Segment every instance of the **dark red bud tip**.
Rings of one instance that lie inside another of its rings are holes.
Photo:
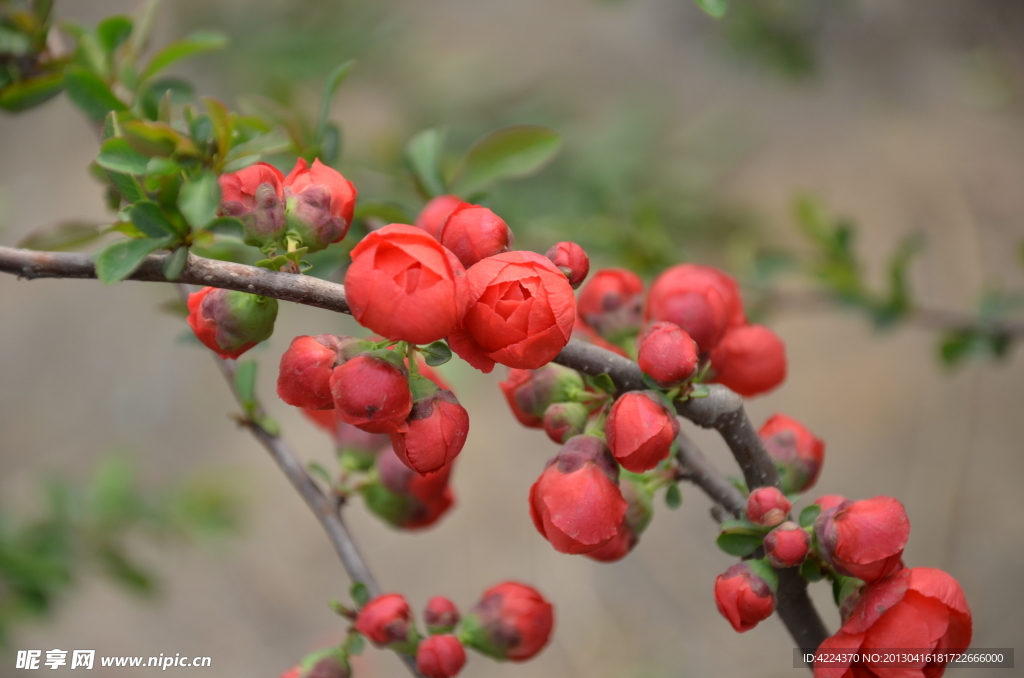
[[[433,597],[428,602],[424,614],[424,621],[429,631],[433,634],[450,633],[460,621],[460,615],[457,608],[449,599],[442,597]]]
[[[746,512],[747,518],[755,524],[768,527],[774,527],[785,521],[792,507],[789,501],[777,487],[762,487],[755,490],[749,495]]]
[[[546,255],[566,276],[573,289],[577,289],[588,275],[590,267],[589,258],[581,246],[573,242],[558,242],[547,251]]]
[[[398,594],[387,594],[378,597],[367,603],[359,612],[355,622],[355,629],[373,643],[380,646],[385,646],[396,643],[407,642],[412,629],[410,607],[404,597]]]

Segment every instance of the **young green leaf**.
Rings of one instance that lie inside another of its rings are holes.
[[[759,535],[740,534],[730,533],[723,533],[718,536],[716,542],[719,548],[726,553],[739,557],[744,557],[753,553],[761,545],[763,538]]]
[[[370,596],[366,585],[361,582],[356,582],[351,586],[350,593],[353,600],[360,608],[364,606],[369,602]]]
[[[49,230],[31,233],[19,242],[17,247],[40,251],[64,251],[73,250],[94,241],[104,233],[105,229],[96,224],[76,221],[62,223]]]
[[[81,66],[73,66],[67,67],[64,78],[64,86],[71,101],[81,109],[87,116],[98,122],[102,121],[110,111],[126,111],[127,107],[98,76]]]
[[[547,127],[532,125],[516,125],[497,130],[486,135],[474,143],[463,159],[453,184],[458,194],[465,195],[481,189],[499,180],[525,177],[538,171],[551,161],[561,148],[562,140],[558,133]]]
[[[173,238],[142,238],[140,239],[125,239],[114,241],[103,248],[94,256],[97,278],[105,284],[111,284],[122,280],[133,273],[147,256],[157,250],[168,246],[173,242]]]
[[[208,115],[213,127],[213,134],[217,144],[219,153],[222,157],[226,157],[230,148],[232,136],[232,119],[229,111],[225,105],[218,100],[211,97],[202,97],[202,100],[207,110]]]
[[[673,510],[679,507],[682,503],[682,495],[678,484],[672,484],[668,486],[665,497],[666,505]]]
[[[165,277],[170,281],[178,280],[188,261],[188,252],[189,248],[185,246],[179,246],[166,260],[163,268]]]
[[[448,362],[452,357],[452,351],[444,340],[439,340],[421,348],[420,351],[427,365],[434,367],[442,365]]]
[[[215,217],[220,204],[221,194],[217,180],[212,172],[204,172],[196,178],[186,182],[181,188],[178,198],[178,206],[179,210],[193,228],[202,228],[211,222]]]
[[[129,216],[132,223],[149,238],[161,238],[169,236],[177,238],[178,232],[174,225],[165,216],[157,203],[148,200],[144,200],[133,204],[129,210]]]
[[[112,54],[116,49],[128,39],[132,31],[133,25],[132,21],[129,17],[122,15],[114,15],[104,19],[97,25],[96,34],[101,46],[108,55]]]
[[[118,136],[107,140],[103,143],[95,162],[105,169],[124,174],[135,175],[140,175],[145,173],[149,158],[131,147],[126,139]]]
[[[443,131],[437,128],[420,131],[410,139],[406,146],[406,158],[417,182],[428,198],[433,197],[446,192],[447,188],[441,172],[441,160],[443,151],[444,137]]]
[[[802,528],[810,528],[814,523],[821,511],[821,506],[813,504],[801,510],[799,517],[799,523]]]
[[[254,411],[256,406],[255,391],[255,384],[258,364],[254,361],[248,360],[237,364],[235,373],[234,386],[240,402],[247,416],[251,416]]]
[[[717,19],[723,18],[727,11],[728,7],[727,0],[695,0],[696,4],[705,12],[709,15]]]
[[[322,99],[320,112],[316,129],[316,143],[322,144],[323,139],[327,124],[327,120],[330,112],[331,102],[334,95],[338,88],[344,81],[355,66],[355,60],[348,60],[335,68],[328,77],[325,83]]]
[[[145,195],[142,188],[137,180],[131,175],[107,170],[105,173],[116,190],[123,197],[126,202],[131,203],[144,199]]]
[[[211,31],[196,31],[188,36],[169,44],[155,54],[140,75],[140,81],[147,80],[172,64],[182,59],[223,48],[227,45],[227,38],[222,33]]]

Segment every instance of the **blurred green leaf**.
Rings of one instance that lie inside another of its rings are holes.
[[[255,396],[255,384],[258,364],[254,361],[249,360],[238,363],[236,367],[234,383],[235,390],[247,416],[251,416],[255,410],[257,403]]]
[[[669,485],[666,491],[665,500],[666,505],[671,509],[677,509],[682,503],[682,494],[678,484],[674,483]]]
[[[149,158],[132,147],[125,138],[115,137],[109,139],[103,143],[95,162],[105,169],[124,174],[135,175],[140,175],[145,173]]]
[[[711,16],[717,19],[721,19],[726,13],[728,9],[728,5],[727,0],[695,0],[698,7]]]
[[[216,217],[221,199],[221,193],[216,176],[211,172],[207,171],[202,173],[196,178],[186,181],[182,187],[178,197],[178,208],[189,224],[194,228],[201,228],[207,225]]]
[[[716,543],[721,550],[728,554],[739,557],[745,557],[753,553],[761,544],[764,538],[760,535],[740,534],[722,533],[717,538]]]
[[[804,528],[811,528],[821,511],[821,505],[813,504],[806,507],[799,513],[799,525]]]
[[[372,217],[379,219],[387,223],[391,223],[412,224],[414,217],[402,207],[398,205],[387,203],[357,203],[355,214],[355,219],[360,220]]]
[[[114,241],[103,248],[94,256],[97,278],[105,284],[111,284],[124,279],[137,269],[146,256],[173,243],[175,238],[133,238]]]
[[[169,44],[155,54],[140,75],[140,81],[146,81],[172,64],[182,59],[224,48],[227,43],[227,38],[221,33],[213,31],[196,31],[188,36]]]
[[[551,161],[561,148],[562,141],[558,133],[549,128],[535,125],[516,125],[494,131],[477,140],[465,155],[452,183],[459,194],[469,194],[500,180],[525,177],[538,171]]]
[[[355,61],[350,59],[336,67],[330,74],[325,82],[322,98],[320,111],[316,128],[316,143],[322,144],[323,139],[326,128],[331,106],[332,99],[337,90],[348,76],[355,66]]]
[[[69,66],[65,72],[64,84],[68,97],[88,116],[96,122],[102,122],[110,111],[125,111],[128,107],[116,97],[107,85],[98,76],[81,66]]]
[[[123,137],[133,149],[148,157],[166,157],[176,153],[198,155],[198,150],[192,140],[176,130],[167,123],[157,121],[137,120],[129,120],[120,125]]]
[[[112,171],[107,170],[105,173],[113,186],[126,202],[133,203],[143,199],[145,195],[137,180],[130,174]]]
[[[108,55],[112,53],[130,37],[132,31],[133,25],[131,18],[123,15],[113,15],[102,20],[98,25],[96,29],[96,34],[101,45]]]
[[[170,257],[165,261],[163,269],[165,277],[170,281],[174,281],[178,279],[186,266],[188,259],[189,248],[186,246],[180,246],[175,249]]]
[[[417,184],[428,199],[446,192],[446,184],[441,172],[441,161],[444,143],[444,133],[439,127],[421,131],[412,137],[406,145],[405,154]]]
[[[95,241],[106,232],[103,226],[92,223],[76,221],[70,221],[59,224],[55,227],[47,230],[30,233],[17,244],[17,247],[40,251],[65,251],[74,250]]]
[[[361,608],[369,602],[370,598],[368,589],[364,583],[360,582],[355,582],[350,589],[350,594],[357,607]]]
[[[0,90],[0,109],[11,111],[23,111],[41,104],[57,95],[63,89],[64,81],[63,69],[55,72],[45,73],[35,77],[8,84]]]
[[[231,115],[226,106],[218,100],[211,97],[201,97],[212,125],[213,139],[217,142],[218,152],[225,159],[230,149],[233,129]]]
[[[159,205],[151,200],[142,200],[132,205],[128,213],[131,221],[142,233],[151,238],[178,237],[178,231],[163,213]]]

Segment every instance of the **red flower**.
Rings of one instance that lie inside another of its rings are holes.
[[[746,324],[741,295],[735,279],[717,268],[692,264],[680,264],[666,270],[654,281],[649,294],[646,315],[647,319],[666,320],[673,322],[689,332],[704,352],[713,348],[715,334],[721,330],[708,324],[709,319],[716,327],[719,322],[719,308],[725,308],[725,327],[732,328]],[[696,321],[702,320],[702,331],[691,331],[686,322],[679,322],[672,316],[688,317]],[[690,294],[704,297],[707,307]]]
[[[355,622],[355,629],[373,643],[380,646],[406,642],[412,629],[411,612],[409,605],[405,598],[398,594],[386,594],[369,601],[359,612]]]
[[[455,605],[447,598],[436,596],[428,601],[424,614],[424,620],[428,629],[432,634],[449,633],[453,630],[460,620],[459,612]]]
[[[376,462],[379,482],[369,484],[361,490],[366,501],[368,509],[394,527],[410,530],[418,529],[432,525],[454,505],[454,498],[449,483],[453,465],[444,466],[436,472],[422,475],[410,469],[400,460],[391,447],[386,447],[377,454]]]
[[[554,623],[553,608],[540,593],[531,587],[514,582],[505,582],[486,591],[482,599],[472,610],[463,623],[461,634],[466,644],[489,656],[502,660],[525,661],[539,653],[547,643]]]
[[[190,295],[187,304],[189,312],[187,320],[195,335],[203,344],[225,359],[235,359],[257,344],[267,339],[272,335],[279,305],[275,299],[236,291],[207,287]]]
[[[781,482],[781,489],[788,494],[805,492],[815,484],[820,474],[826,445],[799,422],[782,414],[775,414],[765,422],[758,434],[767,451],[774,461],[779,471]]]
[[[696,342],[682,329],[670,322],[659,321],[653,324],[640,336],[638,344],[638,362],[642,371],[649,376],[660,386],[668,388],[681,384],[694,375],[698,365],[698,352]]]
[[[424,207],[416,218],[415,225],[437,239],[441,228],[453,210],[463,202],[457,195],[439,195],[430,200]]]
[[[469,415],[451,391],[436,389],[431,394],[417,400],[406,421],[407,426],[396,432],[391,433],[391,440],[395,453],[410,468],[420,474],[431,473],[452,462],[462,449],[469,431]]]
[[[466,660],[466,652],[456,637],[449,635],[438,635],[426,639],[420,643],[416,656],[416,660],[418,671],[427,678],[451,678],[460,672]]]
[[[347,233],[353,218],[357,191],[353,184],[337,171],[323,164],[317,158],[309,168],[304,158],[299,158],[293,170],[283,181],[287,208],[288,231],[312,252],[323,249],[332,243],[341,241]]]
[[[929,568],[915,568],[903,570],[863,588],[840,630],[821,644],[819,652],[845,654],[863,653],[874,654],[897,648],[912,653],[956,653],[969,648],[972,635],[972,616],[960,585],[953,577],[941,570]],[[884,655],[881,663],[832,663],[815,665],[814,678],[886,678],[898,676],[908,678],[936,678],[944,673],[945,663],[885,664]]]
[[[633,391],[625,394],[616,401],[609,412],[606,423],[606,435],[609,447],[616,460],[626,469],[635,473],[642,473],[652,469],[669,456],[672,444],[679,432],[679,425],[675,415],[666,408],[659,395],[652,391]]]
[[[331,373],[336,366],[369,347],[369,343],[355,338],[325,334],[314,336],[299,336],[293,339],[290,345],[281,357],[277,387],[278,396],[287,404],[311,410],[333,409],[334,405],[330,387]]]
[[[789,501],[777,487],[761,487],[752,491],[748,498],[746,513],[747,519],[758,525],[771,527],[781,524],[787,517],[792,507]]]
[[[743,396],[755,396],[774,389],[785,380],[787,365],[784,344],[774,332],[760,324],[733,328],[728,332],[711,354],[711,362],[715,375],[712,381],[722,384]]]
[[[239,217],[243,224],[246,243],[260,247],[279,240],[284,235],[286,228],[283,176],[274,166],[260,162],[236,172],[221,175],[218,180],[222,195],[219,213],[223,216]]]
[[[805,559],[809,551],[811,540],[810,534],[794,522],[786,521],[771,531],[764,539],[764,547],[766,556],[770,564],[777,568],[793,567],[801,564]]]
[[[545,412],[543,423],[544,430],[551,440],[559,444],[565,443],[569,439],[584,432],[589,419],[590,411],[584,404],[572,402],[564,402],[551,404]]]
[[[391,224],[369,234],[352,251],[352,261],[345,278],[346,296],[353,315],[360,324],[389,339],[425,344],[441,339],[455,330],[466,304],[465,271],[457,259],[424,231],[408,225]]]
[[[487,208],[463,202],[453,209],[436,236],[437,240],[454,254],[467,269],[483,259],[510,250],[514,239],[512,232],[504,220]]]
[[[333,369],[330,379],[330,387],[339,420],[371,433],[391,433],[402,427],[412,408],[412,399],[404,366],[400,367],[389,361],[366,354],[361,354]]]
[[[855,577],[870,583],[884,577],[901,568],[901,560],[910,532],[910,524],[903,505],[892,497],[880,496],[868,500],[843,502],[837,506],[823,510],[816,519],[814,527],[822,559],[840,574]]]
[[[588,275],[590,267],[589,258],[583,248],[575,242],[558,242],[547,251],[546,256],[567,278],[572,288],[577,289]]]
[[[553,403],[570,401],[574,393],[584,391],[584,382],[579,373],[573,369],[551,363],[535,370],[510,369],[508,378],[499,385],[513,413],[519,422],[526,427],[537,428],[543,427],[543,418],[548,407]]]
[[[743,633],[753,628],[761,621],[767,618],[774,612],[775,604],[774,592],[777,587],[777,582],[771,579],[776,576],[768,566],[756,567],[748,560],[730,567],[724,574],[717,576],[714,587],[714,594],[718,610],[729,622],[737,632]]]
[[[449,335],[449,346],[470,364],[484,372],[490,372],[496,362],[518,369],[537,369],[548,363],[565,347],[571,335],[575,313],[573,292],[563,274],[546,258],[533,252],[513,251],[487,258],[474,265],[467,273],[470,292],[470,303],[459,330]]]
[[[556,550],[564,553],[577,554],[595,550],[606,544],[615,537],[626,513],[627,505],[618,486],[618,467],[601,438],[584,435],[569,440],[556,457],[549,461],[546,469],[530,490],[530,513],[538,532],[548,540]]]
[[[626,269],[619,268],[599,269],[580,291],[577,307],[580,317],[603,337],[615,337],[633,332],[639,327],[643,300],[643,283],[635,273]]]
[[[638,544],[640,535],[648,526],[653,516],[653,495],[641,484],[624,474],[620,476],[619,486],[622,495],[628,506],[625,516],[616,536],[604,546],[583,555],[589,558],[602,562],[613,562],[622,559]]]

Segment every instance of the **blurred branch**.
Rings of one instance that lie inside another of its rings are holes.
[[[746,501],[741,492],[724,477],[716,469],[684,431],[681,430],[677,438],[679,448],[677,458],[682,468],[684,479],[698,486],[715,502],[737,518],[741,518],[745,511]]]

